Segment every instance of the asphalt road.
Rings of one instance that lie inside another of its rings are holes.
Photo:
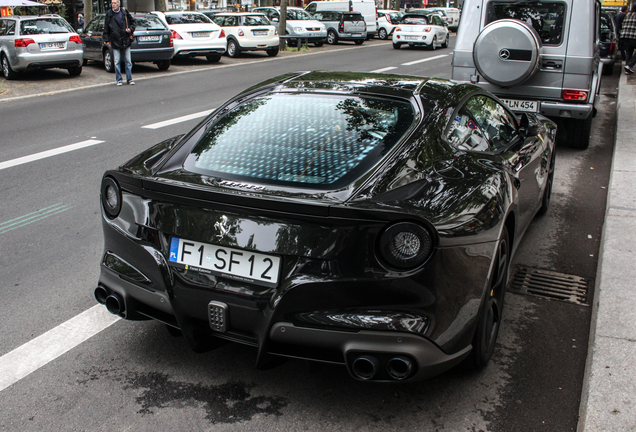
[[[329,366],[307,368],[301,361],[289,361],[268,371],[254,370],[255,349],[234,344],[201,355],[191,352],[182,338],[171,338],[160,323],[117,321],[111,324],[98,313],[91,322],[101,331],[13,382],[0,391],[0,430],[15,431],[69,430],[189,430],[296,431],[300,430],[537,431],[575,431],[592,308],[509,292],[497,354],[487,369],[478,373],[457,368],[429,381],[400,385],[358,383],[349,378],[344,368]],[[65,71],[47,71],[46,76],[26,76],[15,82],[0,81],[5,91],[0,98],[0,308],[0,370],[19,371],[24,364],[14,353],[40,346],[35,344],[87,310],[96,311],[92,293],[97,280],[102,244],[98,197],[101,175],[158,141],[188,131],[200,117],[174,123],[174,119],[207,111],[252,84],[289,71],[317,69],[371,71],[394,67],[388,72],[449,78],[452,48],[437,51],[392,49],[390,42],[373,41],[360,47],[349,45],[311,49],[309,54],[286,53],[274,59],[255,55],[211,65],[199,60],[181,62],[163,73],[149,66],[135,65],[135,86],[114,87],[114,77],[94,65],[86,66],[80,80],[70,80]],[[586,152],[558,146],[553,202],[547,215],[532,222],[512,266],[526,266],[584,277],[593,290],[615,124],[616,77],[605,77],[599,114],[593,124],[593,142]],[[6,162],[81,142],[84,148],[11,166]],[[51,349],[68,344],[68,340],[47,339]],[[72,331],[74,337],[83,330],[90,333],[88,323]],[[27,93],[49,94],[24,98]]]

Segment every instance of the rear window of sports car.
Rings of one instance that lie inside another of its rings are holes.
[[[187,170],[211,176],[269,184],[293,184],[320,189],[337,188],[359,177],[379,161],[410,127],[415,118],[412,106],[409,102],[382,98],[318,94],[272,93],[267,95],[248,100],[220,117],[194,146],[184,165]]]

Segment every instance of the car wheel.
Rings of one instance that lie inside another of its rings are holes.
[[[315,47],[322,47],[324,44],[324,42],[315,42],[313,43]]]
[[[298,41],[294,39],[286,39],[287,46],[292,47],[296,47],[298,43]],[[288,32],[284,33],[289,36],[289,34]]]
[[[230,57],[235,58],[239,57],[241,53],[240,47],[239,46],[237,42],[232,39],[231,38],[228,42],[227,47],[227,52]]]
[[[362,45],[364,42],[364,40],[356,40],[354,41],[356,45]]]
[[[437,48],[437,38],[438,37],[434,36],[431,44],[430,47],[431,50],[436,50]]]
[[[509,274],[510,248],[508,230],[504,228],[496,250],[488,290],[482,303],[478,317],[478,321],[472,344],[473,348],[464,365],[474,369],[480,369],[486,366],[494,351],[495,345],[502,321],[502,315]]]
[[[442,44],[442,48],[447,48],[449,45],[449,40],[450,36],[448,32],[447,35],[443,43]]]
[[[207,58],[208,62],[214,63],[219,62],[221,58],[221,54],[209,54],[211,55],[206,55],[206,60]]]
[[[389,37],[388,36],[386,29],[382,28],[380,28],[378,32],[378,35],[379,39],[384,40],[385,40]]]
[[[77,66],[75,67],[67,68],[69,75],[74,76],[78,76],[81,74],[82,70],[82,66]]]
[[[568,146],[575,149],[584,150],[589,147],[591,129],[592,117],[591,113],[588,118],[584,120],[572,119],[565,119],[566,135]]]
[[[165,60],[157,62],[157,66],[159,70],[166,70],[170,68],[171,62],[170,60]]]
[[[103,59],[105,70],[110,73],[114,73],[114,65],[112,55],[110,51],[111,50],[106,50],[103,55]]]
[[[82,62],[82,66],[86,66],[88,63],[88,59],[84,58],[83,58]]]
[[[548,177],[544,192],[542,199],[542,204],[537,214],[540,215],[544,215],[547,211],[549,207],[551,197],[553,178],[553,171]]]
[[[2,57],[2,69],[4,77],[8,80],[16,79],[18,75],[18,73],[13,70],[10,65],[7,57],[3,54]]]
[[[271,57],[272,57],[276,56],[279,52],[279,48],[277,46],[276,48],[268,49],[267,51],[267,55]]]
[[[338,39],[336,34],[334,31],[330,30],[328,33],[327,38],[327,43],[331,45],[334,45],[338,43]]]
[[[393,48],[396,49],[400,49],[401,45],[400,43],[393,43]]]

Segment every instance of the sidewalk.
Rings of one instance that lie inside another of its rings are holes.
[[[622,69],[619,83],[618,112],[616,139],[608,194],[608,198],[596,285],[585,379],[583,386],[578,432],[619,431],[636,431],[636,121],[636,76],[626,76]]]

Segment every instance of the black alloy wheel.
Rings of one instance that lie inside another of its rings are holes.
[[[505,294],[507,287],[509,275],[510,253],[509,236],[506,228],[504,227],[501,238],[496,248],[492,271],[489,281],[489,288],[482,303],[478,317],[478,321],[472,344],[473,349],[467,358],[465,364],[471,368],[478,369],[484,368],[494,353],[495,345],[502,322],[502,316]]]

